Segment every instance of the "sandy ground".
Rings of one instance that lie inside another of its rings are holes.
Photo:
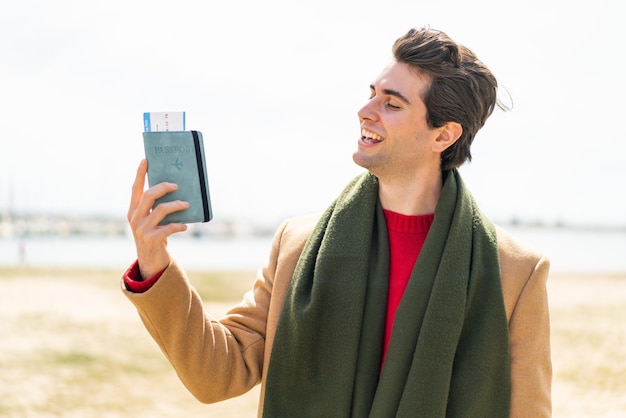
[[[112,273],[74,277],[18,274],[0,278],[0,417],[191,417],[255,417],[258,398],[258,387],[243,396],[213,405],[203,405],[188,393],[145,330],[132,306],[119,291],[119,277]],[[626,417],[626,277],[552,276],[549,283],[553,340],[552,345],[554,370],[553,399],[555,417]],[[228,305],[207,302],[207,309],[216,316],[222,315]]]

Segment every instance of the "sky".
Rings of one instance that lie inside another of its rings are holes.
[[[623,74],[626,4],[620,0],[579,1],[575,0],[479,1],[333,1],[243,0],[230,2],[141,0],[137,1],[21,0],[4,6],[0,21],[0,211],[125,216],[137,165],[143,156],[142,114],[148,111],[186,111],[188,128],[203,132],[214,219],[275,220],[298,214],[322,211],[361,169],[351,161],[359,134],[357,111],[369,98],[369,85],[390,60],[393,41],[412,27],[429,26],[440,29],[475,52],[490,67],[515,100],[513,112],[495,111],[473,143],[473,160],[460,171],[482,210],[493,219],[614,225],[626,225],[626,139],[623,126],[626,79]]]

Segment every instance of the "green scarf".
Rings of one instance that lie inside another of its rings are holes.
[[[302,252],[286,297],[278,326],[266,382],[263,416],[271,418],[338,417],[490,417],[508,417],[510,406],[510,365],[507,324],[501,287],[495,228],[480,212],[457,171],[444,172],[445,181],[431,228],[397,311],[384,368],[380,370],[386,306],[389,254],[385,221],[378,200],[378,180],[368,172],[355,178],[322,216]]]

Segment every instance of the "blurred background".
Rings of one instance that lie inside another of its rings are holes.
[[[191,224],[189,232],[170,237],[169,248],[187,270],[212,315],[219,316],[251,286],[253,271],[265,261],[273,231],[285,217],[324,210],[352,177],[362,171],[351,161],[359,134],[357,110],[369,99],[369,84],[390,60],[392,43],[410,28],[431,25],[471,48],[493,71],[514,98],[513,112],[495,111],[473,143],[473,161],[460,169],[482,211],[513,234],[547,254],[552,262],[549,289],[554,373],[554,414],[560,417],[623,417],[626,406],[626,332],[621,319],[626,313],[626,192],[626,135],[622,127],[626,78],[623,74],[626,4],[620,0],[430,1],[314,0],[221,1],[24,0],[4,2],[0,14],[0,371],[0,417],[146,417],[217,416],[221,418],[255,416],[259,388],[239,398],[206,407],[186,391],[119,288],[120,275],[136,256],[125,218],[136,169],[143,156],[143,112],[186,111],[188,128],[203,131],[214,217],[210,224]]]
[[[142,116],[145,111],[186,111],[188,128],[203,131],[215,219],[211,224],[194,226],[186,237],[266,237],[248,244],[254,265],[265,255],[267,238],[282,219],[297,214],[322,211],[360,169],[351,160],[359,133],[357,111],[369,97],[369,85],[390,59],[392,42],[411,27],[431,25],[471,48],[494,72],[515,100],[513,112],[496,111],[475,140],[472,162],[460,170],[483,211],[497,222],[509,226],[552,256],[558,269],[626,269],[617,249],[626,248],[625,137],[621,124],[626,83],[621,70],[626,5],[617,0],[500,2],[493,0],[425,2],[390,0],[383,3],[369,0],[341,2],[326,0],[291,2],[284,0],[224,2],[176,1],[134,1],[27,0],[6,5],[0,18],[0,157],[0,263],[125,263],[134,256],[125,221],[130,189],[139,160],[143,157]],[[594,266],[577,265],[588,251],[596,251]],[[93,236],[119,237],[103,247],[103,239],[84,241]]]

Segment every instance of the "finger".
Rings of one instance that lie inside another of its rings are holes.
[[[136,208],[136,212],[145,215],[143,216],[148,216],[153,210],[156,201],[164,196],[177,190],[178,188],[177,184],[168,182],[162,182],[151,187],[144,191],[142,196]],[[181,210],[183,209],[177,209],[171,211]],[[169,201],[164,203],[170,203]]]
[[[148,226],[155,228],[164,220],[167,215],[184,210],[189,209],[189,203],[184,201],[178,200],[173,201],[165,202],[160,203],[153,208],[149,216]]]
[[[132,217],[141,199],[144,190],[145,182],[145,178],[147,170],[147,159],[142,159],[137,169],[135,179],[131,189],[131,196],[129,208],[127,217],[128,217],[129,222]]]
[[[152,209],[155,205],[156,200],[164,196],[169,193],[174,192],[178,187],[175,183],[163,182],[151,187],[144,191],[139,187],[139,183],[144,183],[143,179],[138,179],[133,187],[134,188],[133,192],[135,196],[138,196],[138,200],[134,197],[129,210],[128,215],[128,219],[132,226],[141,222],[141,219],[151,216]],[[150,222],[152,227],[154,227],[162,220],[165,215],[163,215],[160,219]],[[183,209],[174,209],[171,211],[181,210]]]
[[[173,234],[186,231],[188,227],[187,226],[186,224],[182,223],[171,223],[158,227],[160,231],[160,232],[164,233],[166,237],[168,237]]]
[[[157,219],[157,216],[151,216],[144,219],[144,222],[134,231],[136,240],[147,247],[154,249],[156,247],[166,246],[168,237],[175,233],[187,231],[187,225],[183,223],[170,223],[162,225],[152,225],[152,220],[148,221],[151,218]]]

